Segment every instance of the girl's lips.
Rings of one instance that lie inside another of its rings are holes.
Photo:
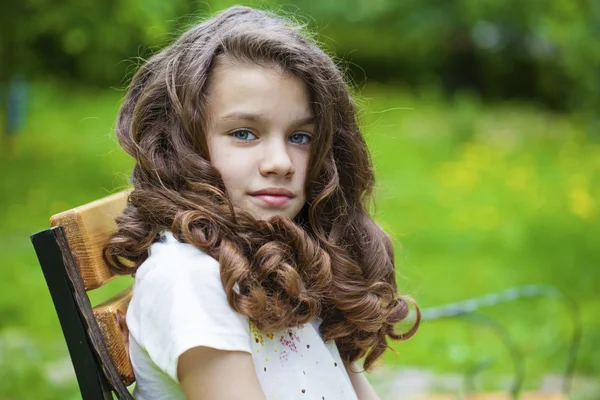
[[[259,194],[257,195],[253,195],[252,197],[256,198],[267,204],[267,205],[275,207],[284,205],[285,204],[291,200],[290,197],[281,195],[263,194]]]

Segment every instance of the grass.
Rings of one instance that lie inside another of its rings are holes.
[[[600,301],[596,289],[600,283],[600,229],[597,200],[600,196],[600,138],[586,134],[584,124],[577,115],[557,115],[527,104],[512,103],[484,105],[474,96],[463,94],[446,101],[434,92],[409,93],[400,88],[369,86],[362,92],[363,125],[374,159],[378,179],[375,216],[396,241],[399,290],[415,298],[423,309],[530,283],[554,285],[577,302],[584,331],[576,370],[578,375],[600,378],[600,323],[597,317]],[[48,226],[48,216],[121,189],[133,164],[114,141],[112,129],[122,92],[67,87],[42,82],[32,86],[27,122],[21,134],[12,141],[10,155],[5,141],[0,166],[0,261],[0,399],[77,399],[79,395],[58,321],[28,236]],[[398,355],[388,352],[381,365],[387,368],[422,367],[441,373],[463,374],[483,361],[491,365],[478,374],[477,384],[486,389],[507,388],[505,377],[513,373],[510,357],[497,334],[488,327],[465,319],[425,321],[416,337],[407,342],[393,345]],[[545,374],[561,374],[566,361],[571,322],[567,309],[555,299],[543,298],[518,301],[484,310],[486,315],[499,322],[522,353],[525,361],[526,387],[535,388]],[[92,292],[93,303],[130,282],[120,281],[99,293]]]

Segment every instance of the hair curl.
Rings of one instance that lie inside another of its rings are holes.
[[[322,318],[321,333],[324,340],[335,340],[344,361],[353,362],[365,356],[364,368],[368,370],[388,346],[387,339],[404,340],[416,333],[420,319],[418,308],[416,323],[405,333],[397,333],[393,327],[408,316],[410,298],[398,295],[395,279],[393,247],[390,239],[367,212],[374,184],[374,175],[369,153],[357,123],[355,106],[342,75],[332,60],[296,26],[269,13],[245,7],[233,7],[192,28],[169,46],[142,65],[134,76],[117,118],[116,131],[120,144],[136,161],[132,178],[134,187],[124,212],[117,220],[117,228],[103,252],[112,270],[119,274],[132,274],[147,257],[147,250],[163,230],[170,230],[178,240],[195,245],[219,261],[222,281],[231,307],[251,320],[261,331],[270,332],[306,323],[317,317]],[[211,73],[219,56],[263,66],[276,66],[306,83],[316,121],[316,133],[312,145],[306,186],[307,202],[295,220],[276,216],[267,221],[256,220],[245,211],[234,208],[227,197],[219,172],[211,165],[204,133],[207,119],[206,98]]]

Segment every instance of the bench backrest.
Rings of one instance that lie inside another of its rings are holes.
[[[98,381],[104,390],[107,382],[120,399],[124,398],[133,399],[125,387],[132,384],[135,380],[128,349],[128,332],[125,321],[125,317],[132,292],[131,286],[113,297],[92,308],[87,292],[100,287],[115,277],[103,260],[101,251],[116,228],[115,219],[125,208],[129,191],[123,191],[70,210],[52,216],[50,220],[51,228],[32,236],[32,241],[36,250],[62,326],[84,399],[88,398],[113,398],[105,393],[103,397],[90,396],[90,381]],[[77,354],[89,350],[90,355],[86,360]],[[98,376],[90,378],[90,371],[95,371]],[[68,285],[60,284],[61,276]],[[85,348],[78,344],[85,339]],[[74,305],[77,312],[68,309]],[[90,363],[95,364],[93,369],[88,368]]]

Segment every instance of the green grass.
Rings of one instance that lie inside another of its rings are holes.
[[[401,250],[397,261],[401,290],[416,298],[422,307],[438,305],[525,284],[540,283],[555,286],[579,303],[584,331],[577,372],[599,377],[599,358],[600,324],[597,317],[600,303],[596,288],[600,281],[598,269],[600,242],[597,200],[600,196],[600,145],[587,137],[577,116],[560,116],[522,104],[508,104],[484,107],[472,96],[459,96],[451,102],[440,101],[436,96],[409,96],[381,88],[369,88],[363,93],[367,98],[364,119],[379,178],[377,218],[392,234]],[[419,365],[439,371],[462,373],[481,360],[492,359],[492,367],[480,374],[490,388],[498,388],[498,377],[512,373],[510,358],[499,337],[487,327],[454,318],[446,321],[426,321],[415,339],[396,346],[400,355],[387,354],[386,364],[398,366]],[[486,314],[502,324],[525,357],[526,387],[535,388],[544,374],[560,374],[566,364],[568,340],[572,331],[570,316],[563,304],[552,299],[523,300],[486,310]],[[414,108],[410,110],[393,110],[398,107]]]
[[[576,373],[600,379],[600,323],[597,317],[600,301],[596,293],[600,280],[600,225],[598,221],[600,190],[600,137],[586,137],[584,125],[577,115],[556,115],[523,103],[483,105],[473,96],[462,94],[449,102],[430,92],[411,94],[398,88],[368,86],[363,92],[363,124],[373,155],[378,179],[376,217],[396,241],[399,288],[426,308],[529,283],[553,284],[578,302],[584,331]],[[132,164],[113,138],[112,126],[122,92],[63,87],[46,83],[33,85],[27,123],[12,145],[12,154],[3,153],[0,162],[0,259],[3,265],[0,270],[0,399],[79,399],[78,391],[67,359],[68,355],[54,309],[28,236],[47,227],[49,215],[116,191],[124,186]],[[398,354],[388,353],[381,364],[389,368],[417,366],[444,373],[463,373],[484,359],[493,363],[479,375],[482,387],[497,388],[512,371],[510,357],[498,336],[488,328],[463,319],[424,322],[415,339],[393,346]],[[566,307],[553,299],[535,299],[516,302],[484,310],[504,327],[525,357],[526,387],[535,387],[545,374],[560,374],[565,363],[571,326]],[[94,302],[129,282],[117,282],[100,294],[91,293]]]

